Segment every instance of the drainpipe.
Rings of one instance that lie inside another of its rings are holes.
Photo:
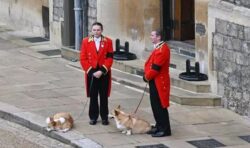
[[[75,50],[80,50],[80,46],[83,34],[82,19],[82,7],[81,0],[74,0],[74,4],[75,18]]]
[[[87,37],[88,35],[88,0],[82,0],[82,4],[83,14],[83,37]]]

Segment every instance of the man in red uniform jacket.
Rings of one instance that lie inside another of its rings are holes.
[[[147,133],[150,134],[154,137],[158,137],[169,136],[171,135],[171,131],[169,117],[168,109],[169,105],[170,83],[169,71],[170,55],[170,50],[168,46],[165,42],[161,41],[162,35],[161,36],[161,31],[157,30],[151,32],[151,38],[152,42],[154,45],[154,49],[151,54],[150,56],[145,63],[144,70],[144,75],[143,77],[144,81],[149,83],[150,96],[150,100],[153,113],[156,123],[155,127],[153,127],[151,131]]]
[[[102,125],[109,125],[108,116],[109,111],[108,106],[108,97],[110,96],[111,84],[111,68],[113,61],[113,53],[112,40],[102,35],[103,30],[103,26],[100,22],[95,22],[92,26],[92,35],[83,39],[81,49],[80,56],[80,60],[82,67],[85,72],[85,77],[86,89],[87,97],[90,97],[89,114],[90,121],[89,124],[94,126],[97,122],[99,114],[100,114],[102,121]],[[98,102],[98,93],[100,98],[100,109]]]

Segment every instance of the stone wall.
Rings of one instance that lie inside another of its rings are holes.
[[[0,21],[6,25],[14,29],[21,30],[25,30],[37,36],[44,36],[45,34],[42,17],[42,6],[48,7],[48,0],[35,0],[37,1],[31,0],[0,0]]]
[[[53,21],[59,22],[60,20],[60,18],[64,18],[63,1],[64,2],[63,0],[54,0],[53,7]]]
[[[222,96],[223,106],[240,114],[246,116],[250,116],[250,78],[249,80],[250,74],[250,30],[249,17],[248,17],[250,10],[243,7],[230,4],[226,2],[222,3],[218,2],[218,7],[214,3],[213,7],[214,7],[210,14],[215,15],[210,17],[210,21],[213,27],[209,27],[210,29],[214,27],[213,31],[210,30],[212,35],[211,36],[212,59],[214,67],[213,66],[217,79],[217,93]],[[228,11],[232,11],[230,15],[228,15]]]
[[[222,0],[228,2],[229,2],[236,5],[245,7],[250,8],[250,1],[248,0]]]
[[[217,72],[218,81],[218,85],[225,89],[220,89],[219,94],[223,95],[224,106],[240,114],[245,115],[249,115],[250,92],[249,87],[250,89],[250,78],[249,80],[250,72],[250,27],[246,27],[242,25],[233,23],[225,20],[216,19],[215,23],[217,27],[216,28],[213,38],[213,46],[214,56],[215,68]]]
[[[138,59],[143,59],[147,58],[150,51],[153,47],[150,38],[150,33],[152,29],[160,28],[161,22],[161,10],[160,8],[161,4],[161,0],[103,0],[97,0],[97,20],[102,22],[104,26],[104,34],[110,37],[114,41],[112,45],[115,45],[115,40],[120,39],[121,45],[124,45],[126,41],[129,42],[129,52],[136,54]]]
[[[97,0],[88,0],[88,31],[91,32],[91,28],[93,23],[97,21]]]

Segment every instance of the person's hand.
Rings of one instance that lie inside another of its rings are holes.
[[[102,71],[98,70],[100,71],[98,71],[94,73],[93,74],[94,77],[96,78],[100,78],[102,75],[103,74]]]
[[[92,69],[88,72],[88,76],[91,77],[92,77],[94,72],[95,72],[95,69],[91,68]]]
[[[145,77],[145,74],[143,77],[143,81],[145,82],[149,82],[148,81]]]

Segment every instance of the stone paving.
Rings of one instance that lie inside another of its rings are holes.
[[[0,143],[0,147],[3,148],[18,148],[16,147],[23,148],[66,148],[70,148],[71,146],[62,143],[41,134],[42,133],[35,132],[18,124],[1,119],[0,120],[0,136],[1,134]]]
[[[240,116],[237,114],[221,107],[191,106],[187,106],[171,103],[171,107],[169,108],[172,131],[172,137],[153,138],[149,135],[144,134],[128,136],[121,134],[115,127],[113,119],[109,126],[102,126],[99,121],[95,127],[88,124],[89,119],[87,115],[88,105],[84,110],[84,104],[88,103],[85,93],[83,73],[77,66],[79,64],[68,61],[57,56],[44,56],[37,51],[52,50],[56,48],[49,46],[48,42],[36,44],[29,43],[25,41],[13,31],[9,34],[5,32],[0,32],[0,117],[7,120],[20,124],[31,129],[75,147],[86,147],[129,148],[139,146],[162,144],[167,147],[188,148],[196,147],[189,141],[213,139],[222,144],[229,147],[249,147],[250,143],[238,137],[250,135],[250,120],[246,117]],[[128,74],[115,70],[113,77],[112,93],[109,102],[109,106],[110,110],[120,104],[126,112],[133,112],[141,98],[143,91],[124,84],[126,79],[129,81],[136,81],[140,87],[146,86],[142,81],[141,77]],[[51,132],[49,133],[44,130],[46,117],[61,111],[66,111],[71,113],[76,120],[73,130],[66,133]],[[153,124],[154,122],[149,102],[149,95],[146,93],[139,109],[137,115],[147,120]],[[212,142],[211,145],[201,146],[199,147],[213,147]],[[133,61],[137,64],[141,62]]]

